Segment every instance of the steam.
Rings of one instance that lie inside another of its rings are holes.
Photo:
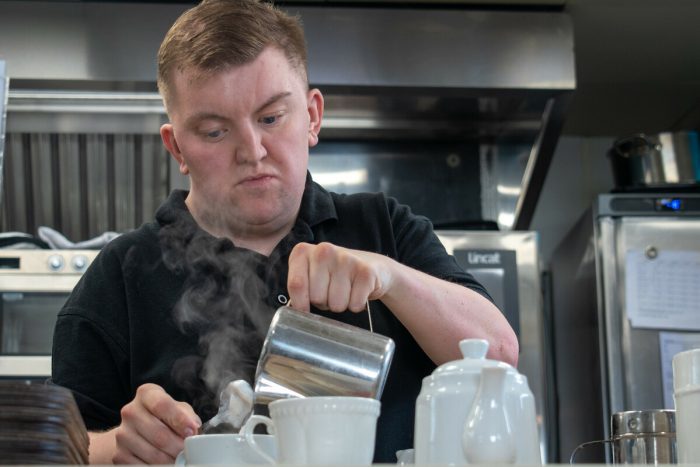
[[[184,217],[162,228],[160,234],[164,263],[170,270],[186,276],[183,294],[174,310],[174,318],[183,333],[199,335],[199,355],[188,356],[176,362],[173,369],[173,378],[193,399],[194,407],[208,417],[217,412],[219,394],[230,381],[240,379],[251,383],[259,355],[274,309],[265,304],[264,298],[270,294],[264,279],[270,274],[269,263],[265,257],[249,250],[235,248],[229,240],[215,238],[198,229],[192,218]]]

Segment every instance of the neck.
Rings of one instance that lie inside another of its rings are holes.
[[[238,247],[249,249],[265,256],[269,256],[278,243],[290,232],[294,224],[294,219],[286,224],[277,226],[271,225],[247,226],[240,226],[233,222],[229,222],[219,214],[196,208],[190,196],[184,201],[198,226],[213,236],[219,238],[228,238]]]
[[[275,236],[276,237],[263,239],[258,238],[244,239],[240,238],[232,240],[237,247],[245,248],[269,257],[276,246],[286,235],[290,231],[286,231],[284,234]]]

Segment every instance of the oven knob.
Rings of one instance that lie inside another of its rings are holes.
[[[62,269],[64,265],[64,261],[62,256],[58,255],[51,255],[48,259],[48,265],[50,270],[54,271],[58,271]]]
[[[85,270],[88,264],[88,260],[86,256],[82,255],[78,255],[72,258],[72,266],[75,271],[82,272]]]

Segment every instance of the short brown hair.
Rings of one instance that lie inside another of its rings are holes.
[[[217,72],[232,66],[247,64],[256,59],[265,48],[272,46],[279,48],[285,55],[293,67],[299,71],[302,79],[307,80],[307,58],[305,41],[300,19],[289,15],[269,3],[259,0],[204,0],[198,5],[188,10],[179,17],[167,33],[159,49],[157,78],[158,88],[167,105],[171,96],[172,75],[176,71],[192,69],[205,75]]]

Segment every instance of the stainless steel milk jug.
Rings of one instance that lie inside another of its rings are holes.
[[[266,404],[276,399],[315,396],[333,396],[337,395],[367,397],[379,399],[384,387],[395,348],[393,340],[385,336],[337,321],[284,306],[276,311],[264,342],[255,377],[255,403]]]
[[[620,412],[613,414],[611,421],[612,433],[613,460],[615,464],[676,464],[675,410],[641,410]]]
[[[586,442],[576,447],[571,456],[570,461],[573,464],[578,453],[583,449],[594,445],[607,444],[611,445],[612,451],[612,460],[614,464],[673,464],[677,463],[675,411],[655,409],[617,412],[611,416],[611,439]]]

